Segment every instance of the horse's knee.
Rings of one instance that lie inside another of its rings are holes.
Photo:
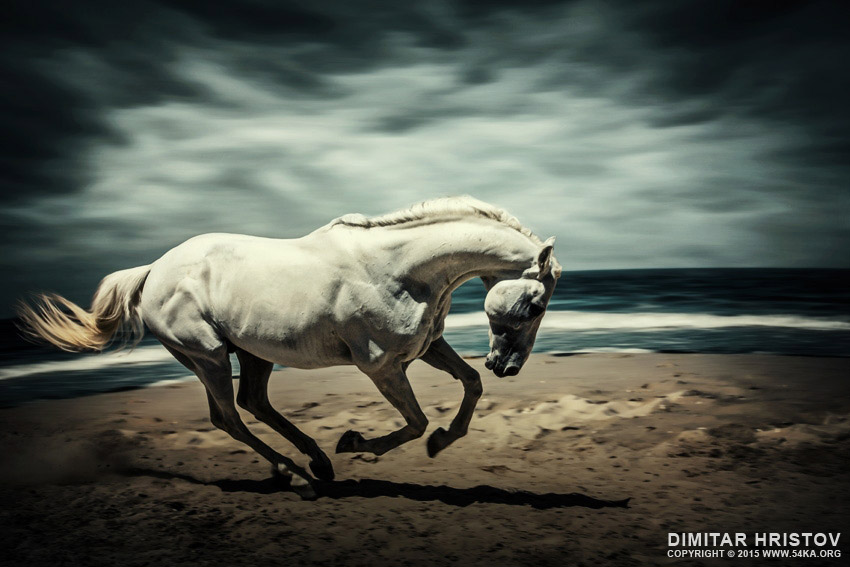
[[[408,430],[414,439],[423,436],[427,428],[428,424],[428,419],[424,415],[419,418],[412,421],[408,424]]]
[[[463,379],[463,384],[465,392],[471,396],[477,399],[483,394],[483,385],[481,381],[480,377],[476,371],[474,378],[467,378]]]

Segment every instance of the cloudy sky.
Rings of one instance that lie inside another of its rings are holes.
[[[557,255],[567,269],[715,266],[850,266],[850,126],[847,22],[840,3],[730,0],[647,2],[590,0],[461,2],[268,1],[50,2],[13,0],[5,10],[0,54],[2,155],[0,316],[8,316],[13,299],[28,290],[53,289],[85,302],[104,273],[150,262],[176,244],[200,232],[225,231],[284,237],[299,236],[346,212],[383,213],[436,195],[468,194],[505,207],[541,236],[558,235]]]

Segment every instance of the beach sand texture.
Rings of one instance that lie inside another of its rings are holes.
[[[499,380],[483,368],[483,359],[469,360],[484,377],[485,392],[467,435],[432,460],[426,456],[424,437],[381,456],[332,453],[338,439],[349,428],[374,436],[400,427],[401,418],[353,366],[310,371],[282,370],[271,377],[271,399],[278,409],[318,442],[334,462],[336,481],[317,485],[317,500],[305,502],[270,477],[268,463],[209,423],[204,389],[197,381],[75,399],[38,402],[0,411],[0,529],[1,563],[11,565],[559,565],[721,565],[731,560],[668,560],[667,532],[842,532],[843,560],[789,560],[789,564],[843,564],[850,551],[850,359],[754,355],[594,354],[533,356],[519,376]],[[430,423],[427,435],[438,426],[447,427],[459,404],[463,388],[449,376],[417,361],[408,374]],[[308,461],[269,428],[245,414],[246,422],[261,438],[303,465]],[[735,559],[735,565],[762,564],[756,559]]]

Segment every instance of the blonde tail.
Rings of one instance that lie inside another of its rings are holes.
[[[112,342],[114,336],[121,330],[123,342],[137,344],[144,334],[144,325],[138,309],[142,288],[150,270],[150,266],[142,266],[116,272],[105,277],[100,283],[93,297],[91,310],[87,311],[74,303],[56,294],[38,294],[34,307],[22,302],[17,306],[17,313],[21,320],[20,329],[29,338],[44,340],[65,351],[101,351]]]

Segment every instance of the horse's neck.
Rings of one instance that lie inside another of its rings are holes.
[[[529,268],[538,248],[530,238],[511,228],[495,221],[470,220],[459,220],[414,227],[404,230],[407,234],[398,251],[406,266],[407,276],[437,288],[447,286],[453,289],[465,281],[475,277],[490,276],[510,276],[519,277],[523,270]]]

